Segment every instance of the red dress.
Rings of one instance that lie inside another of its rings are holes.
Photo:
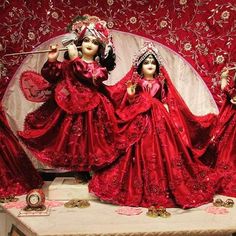
[[[235,146],[236,138],[236,105],[231,103],[230,101],[232,97],[236,96],[236,87],[234,83],[232,85],[231,83],[225,87],[224,90],[227,96],[225,102],[220,111],[217,124],[214,131],[215,139],[219,141],[218,146],[218,154],[217,165],[225,163],[226,164],[232,166],[230,167],[236,170],[236,144]]]
[[[9,128],[6,122],[6,118],[0,105],[0,197],[7,197],[11,195],[21,195],[26,193],[30,190],[34,188],[39,188],[42,186],[43,182],[40,176],[35,169],[20,145],[18,141]]]
[[[221,183],[220,189],[217,193],[229,196],[236,197],[236,105],[230,102],[231,99],[236,96],[236,87],[235,82],[231,80],[229,84],[223,90],[226,95],[226,99],[220,111],[218,118],[217,123],[212,133],[212,139],[207,150],[206,154],[202,160],[205,163],[219,170],[220,173],[223,177]]]
[[[22,75],[21,82],[22,89],[27,99],[37,102],[42,101],[46,101],[39,109],[27,115],[23,131],[18,132],[20,137],[37,159],[53,167],[60,167],[78,171],[88,171],[102,167],[113,161],[116,157],[115,136],[116,124],[112,105],[100,90],[102,86],[102,82],[108,78],[108,74],[106,68],[101,67],[97,62],[88,63],[78,58],[71,61],[67,60],[60,62],[46,62],[42,69],[42,77],[33,72],[27,72]]]
[[[122,101],[120,96],[116,93],[117,97],[116,101],[121,101],[120,106],[117,106],[116,113],[119,123],[119,146],[127,149],[113,164],[101,170],[95,172],[92,179],[89,184],[89,190],[102,200],[121,205],[148,207],[154,205],[169,207],[178,206],[184,208],[195,207],[211,201],[216,190],[218,178],[215,173],[212,173],[209,169],[193,159],[190,155],[187,147],[174,123],[171,115],[162,104],[167,102],[168,84],[166,89],[161,77],[157,77],[154,81],[149,82],[144,79],[138,80],[138,85],[136,89],[137,93],[131,100],[127,94],[124,95]],[[173,106],[170,104],[169,109]]]

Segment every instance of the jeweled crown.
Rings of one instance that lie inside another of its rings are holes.
[[[99,17],[95,16],[91,16],[86,14],[86,15],[81,16],[77,16],[71,23],[68,27],[69,31],[77,35],[78,39],[80,39],[84,38],[87,34],[91,34],[92,35],[99,39],[101,42],[102,43],[106,44],[109,43],[109,31],[106,24],[106,21],[100,19]]]
[[[162,64],[162,59],[158,50],[154,45],[152,42],[148,42],[146,41],[141,49],[135,55],[133,61],[133,66],[137,68],[148,55],[153,55],[160,65]]]

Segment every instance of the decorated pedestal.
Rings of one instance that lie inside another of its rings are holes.
[[[95,197],[89,194],[88,188],[88,184],[86,183],[78,183],[78,182],[75,178],[71,177],[56,177],[53,181],[49,186],[48,191],[48,199],[51,200],[68,200],[76,198],[77,199],[92,200],[96,199]]]

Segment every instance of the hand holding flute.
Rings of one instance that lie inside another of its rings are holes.
[[[57,45],[50,45],[50,50],[48,54],[48,61],[52,62],[56,61],[59,55],[59,51]]]
[[[59,55],[59,50],[57,46],[59,45],[51,45],[50,48],[50,52],[48,54],[48,59],[51,63],[52,62],[56,61]],[[69,57],[72,60],[78,57],[78,51],[76,45],[73,43],[72,43],[67,46]]]

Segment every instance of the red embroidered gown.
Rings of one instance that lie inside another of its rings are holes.
[[[108,79],[107,69],[102,67],[96,62],[87,63],[79,58],[72,60],[66,60],[62,62],[46,62],[42,69],[42,75],[46,81],[40,76],[33,72],[26,72],[22,75],[21,82],[21,86],[26,98],[32,101],[45,101],[45,103],[37,110],[27,115],[24,126],[24,130],[18,133],[22,140],[39,160],[53,167],[60,167],[80,171],[89,171],[93,168],[100,168],[112,162],[116,157],[116,150],[114,141],[116,124],[112,105],[100,90],[103,81]]]
[[[31,163],[26,154],[23,150],[18,141],[8,126],[3,110],[0,105],[0,197],[7,197],[11,195],[21,195],[26,193],[30,190],[34,188],[39,188],[42,186],[43,182],[40,176]]]
[[[236,96],[236,88],[235,81],[231,80],[230,79],[230,83],[225,87],[223,91],[226,95],[226,99],[220,111],[216,125],[212,133],[212,140],[210,143],[205,156],[202,157],[203,162],[219,170],[220,174],[223,176],[220,189],[217,193],[229,196],[236,197],[236,135],[236,105],[230,102],[231,99]]]
[[[89,190],[102,200],[119,205],[138,206],[148,207],[154,205],[169,207],[178,206],[184,208],[195,207],[211,201],[216,190],[217,186],[217,179],[216,174],[212,173],[209,169],[193,159],[189,153],[179,131],[173,122],[173,118],[167,111],[163,104],[167,101],[167,96],[168,90],[165,90],[165,85],[162,80],[158,77],[153,81],[149,82],[144,79],[139,80],[136,90],[137,94],[131,101],[126,93],[124,96],[120,106],[117,107],[116,113],[119,123],[119,144],[122,148],[126,147],[126,151],[111,165],[101,170],[95,172],[92,179],[89,184]],[[132,69],[125,80],[132,77]],[[121,96],[116,93],[117,100],[121,100]],[[174,105],[170,103],[169,110]],[[167,72],[162,69],[163,74]],[[171,88],[167,87],[170,93]],[[170,84],[169,80],[166,85]]]

